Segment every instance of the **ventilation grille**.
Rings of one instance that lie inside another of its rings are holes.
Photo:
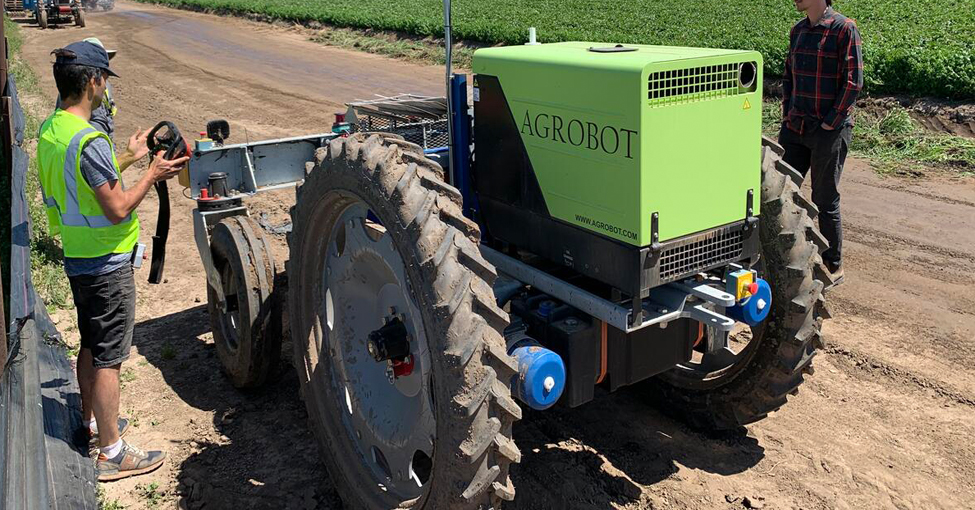
[[[395,133],[402,136],[408,141],[429,149],[444,147],[449,144],[449,138],[447,120],[433,120],[421,119],[414,121],[399,121],[379,116],[367,116],[358,118],[358,123],[353,126],[353,131],[362,131],[369,132],[374,131]]]
[[[738,82],[738,71],[740,64],[725,64],[656,72],[651,73],[649,79],[648,99],[651,107],[656,107],[693,102],[737,95],[740,93]]]
[[[724,229],[718,231],[714,231],[679,241],[675,245],[666,247],[661,256],[659,271],[661,282],[668,282],[721,265],[739,260],[743,252],[743,244],[742,233],[740,229]]]

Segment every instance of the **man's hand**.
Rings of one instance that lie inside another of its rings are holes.
[[[148,154],[147,139],[149,130],[143,131],[139,128],[130,138],[127,148],[118,158],[119,171],[124,171],[129,167]]]
[[[821,124],[821,128],[824,130],[829,131],[833,131],[835,128],[824,122],[824,123]]]
[[[163,151],[160,151],[150,165],[149,169],[149,173],[152,177],[154,183],[170,179],[178,174],[182,169],[189,158],[188,156],[171,160],[167,160],[163,158]]]
[[[149,130],[142,131],[139,127],[136,132],[130,137],[126,151],[126,155],[131,157],[132,161],[138,161],[147,155],[149,151],[147,144],[147,139]]]
[[[163,159],[164,152],[160,151],[150,165],[148,170],[142,177],[135,186],[124,190],[119,180],[107,182],[94,189],[96,197],[106,217],[114,224],[121,222],[140,204],[154,183],[172,178],[178,174],[188,160],[189,156],[171,160]]]

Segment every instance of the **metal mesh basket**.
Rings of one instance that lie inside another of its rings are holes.
[[[395,96],[347,103],[348,109],[346,119],[352,126],[353,132],[366,131],[378,131],[394,133],[404,137],[408,141],[429,149],[447,146],[449,141],[446,98],[404,94]]]

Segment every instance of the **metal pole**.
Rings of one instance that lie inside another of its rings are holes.
[[[447,98],[448,140],[448,161],[451,163],[449,167],[449,174],[450,184],[456,186],[455,175],[454,162],[455,142],[453,138],[453,109],[451,99],[452,57],[451,13],[451,4],[450,0],[444,0],[444,15],[446,73],[445,82],[445,97]]]

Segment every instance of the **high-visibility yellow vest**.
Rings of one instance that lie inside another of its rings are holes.
[[[131,252],[138,241],[140,228],[138,218],[134,211],[120,223],[113,225],[105,215],[94,192],[84,179],[81,169],[82,150],[89,141],[99,137],[105,139],[112,148],[113,162],[121,180],[121,176],[111,139],[91,126],[88,122],[59,108],[41,126],[37,151],[41,188],[52,235],[60,234],[65,256],[73,258],[93,258],[115,253]]]

